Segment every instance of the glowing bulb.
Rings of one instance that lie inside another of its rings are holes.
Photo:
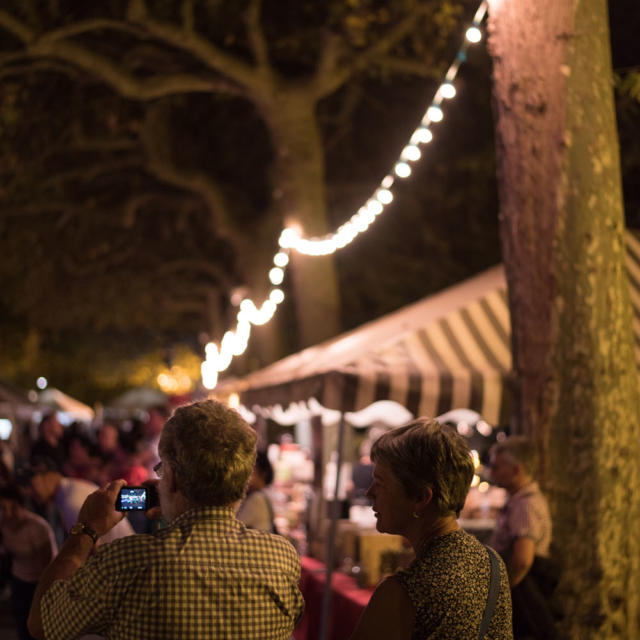
[[[215,359],[218,355],[218,348],[216,344],[210,341],[205,347],[205,354],[207,359],[211,360]]]
[[[424,144],[431,142],[433,138],[432,132],[426,127],[420,127],[415,130],[411,138],[410,142],[414,145],[419,143]]]
[[[269,272],[269,278],[272,284],[277,285],[281,284],[284,278],[284,271],[278,267],[273,267]]]
[[[270,292],[269,298],[276,304],[280,304],[283,301],[285,297],[283,291],[279,289],[275,289]]]
[[[294,247],[299,237],[295,230],[291,228],[285,228],[282,232],[279,239],[279,245],[283,248],[290,248]]]
[[[371,199],[367,202],[366,209],[375,215],[379,215],[382,211],[384,207],[383,206],[380,201]]]
[[[382,181],[381,183],[381,187],[385,189],[390,189],[394,182],[394,178],[392,175],[387,175]]]
[[[201,372],[202,382],[204,387],[210,390],[214,388],[217,384],[218,378],[218,372],[217,368],[213,362],[206,359],[201,365]]]
[[[438,122],[442,121],[443,117],[443,113],[441,109],[437,105],[432,105],[427,111],[427,118],[432,122]]]
[[[240,310],[245,313],[250,314],[256,309],[255,305],[252,300],[251,300],[247,298],[242,301],[240,305]]]
[[[414,145],[408,145],[401,151],[401,157],[406,160],[412,161],[416,161],[420,159],[421,153],[418,147]]]
[[[444,99],[452,99],[456,94],[456,90],[453,84],[449,83],[443,83],[440,88],[440,93]]]
[[[482,38],[482,33],[477,27],[473,26],[468,29],[466,33],[466,37],[471,43],[475,43],[479,42]]]
[[[281,268],[286,266],[287,265],[289,261],[289,255],[283,252],[278,252],[274,257],[273,261],[276,266]]]
[[[42,390],[46,388],[48,384],[48,382],[46,378],[42,376],[41,376],[37,378],[36,383],[37,387]]]
[[[395,172],[398,177],[405,178],[411,175],[411,168],[407,163],[403,162],[398,162],[395,166]]]
[[[393,194],[388,189],[379,189],[376,193],[376,197],[378,201],[379,201],[383,204],[388,204],[392,202],[393,198]]]

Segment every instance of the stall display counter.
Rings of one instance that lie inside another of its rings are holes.
[[[371,598],[374,588],[359,588],[354,578],[335,570],[332,574],[330,613],[328,627],[327,640],[347,640],[353,632],[362,613]],[[300,586],[305,602],[305,610],[304,615],[293,634],[294,640],[319,640],[321,622],[323,597],[326,581],[326,569],[324,564],[317,560],[309,557],[301,557],[302,568]]]

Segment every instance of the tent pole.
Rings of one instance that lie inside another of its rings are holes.
[[[337,526],[337,522],[339,515],[339,488],[343,458],[343,448],[345,425],[344,412],[341,412],[340,416],[337,447],[338,455],[336,466],[336,477],[333,501],[329,506],[330,512],[330,522],[329,535],[327,543],[326,566],[326,579],[324,587],[320,631],[319,640],[327,640],[328,634],[328,626],[330,614],[331,588],[333,568],[335,561],[335,542]]]

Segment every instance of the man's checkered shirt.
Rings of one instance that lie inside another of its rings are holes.
[[[155,535],[135,535],[107,544],[69,579],[55,582],[42,599],[41,609],[46,638],[51,640],[76,638],[90,632],[104,635],[111,639],[148,640],[173,639],[283,640],[288,639],[305,606],[299,589],[300,563],[295,549],[283,537],[245,528],[229,508],[205,507],[187,511]]]

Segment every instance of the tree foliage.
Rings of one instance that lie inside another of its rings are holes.
[[[282,226],[294,217],[309,234],[321,234],[345,221],[387,171],[419,119],[459,41],[464,21],[475,9],[475,3],[438,0],[293,2],[249,0],[231,3],[199,0],[180,2],[113,1],[105,4],[70,0],[44,3],[10,0],[0,7],[0,113],[2,241],[6,259],[0,267],[3,284],[2,301],[25,345],[35,331],[40,350],[67,330],[91,343],[110,335],[145,335],[133,341],[136,350],[182,338],[194,343],[202,332],[218,338],[236,314],[228,299],[238,286],[258,300],[266,289],[265,276]],[[340,262],[345,312],[337,325],[330,320],[337,312],[332,291],[317,285],[332,282],[331,267],[310,267],[323,261],[298,261],[286,289],[297,305],[297,326],[305,312],[322,331],[334,331],[385,311],[408,300],[353,294],[354,287],[368,287],[375,276],[347,255]],[[422,214],[420,197],[412,195],[394,206],[413,211],[411,223],[446,256],[448,248]],[[395,246],[385,248],[398,266],[397,280],[420,279],[420,270],[394,258],[404,239],[396,232]],[[496,262],[496,235],[484,263]],[[429,291],[419,285],[408,295],[414,299]],[[385,290],[398,290],[390,281]]]

